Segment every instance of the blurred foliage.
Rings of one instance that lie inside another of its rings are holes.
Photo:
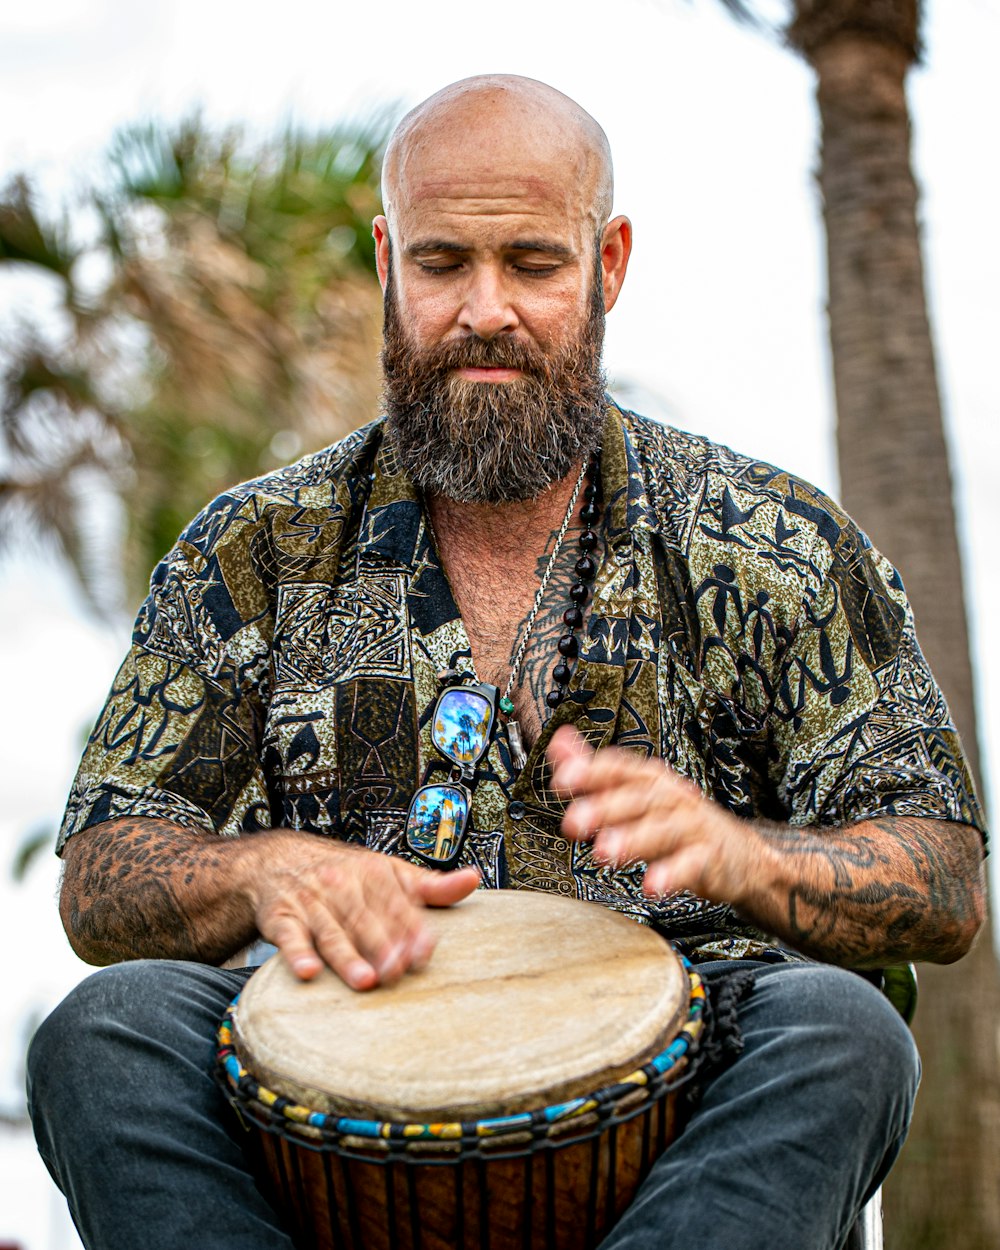
[[[141,598],[150,570],[194,513],[219,491],[337,438],[376,415],[381,304],[369,234],[371,218],[379,210],[379,165],[389,125],[383,119],[314,136],[290,130],[274,139],[252,145],[238,129],[217,134],[194,118],[171,130],[155,123],[129,129],[114,138],[98,185],[84,189],[74,221],[92,236],[81,242],[62,219],[48,220],[28,179],[17,176],[0,195],[0,273],[31,272],[47,280],[56,302],[46,313],[21,313],[0,328],[0,549],[28,530],[56,542],[96,607],[114,608],[96,572],[108,553],[94,553],[93,515],[120,499],[126,521],[120,558],[129,600]]]
[[[55,840],[52,827],[47,824],[40,824],[23,835],[22,839],[15,851],[10,868],[10,873],[13,880],[19,883],[25,880],[31,868],[42,853],[50,854]]]

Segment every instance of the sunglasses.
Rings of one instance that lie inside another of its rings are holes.
[[[476,767],[489,748],[497,718],[498,689],[485,683],[448,688],[440,694],[434,708],[431,733],[432,741],[439,754],[452,765],[448,782],[425,784],[416,791],[409,806],[405,831],[407,846],[423,862],[439,868],[449,868],[457,861],[469,822]]]

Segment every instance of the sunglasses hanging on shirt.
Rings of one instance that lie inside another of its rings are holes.
[[[477,765],[489,749],[497,719],[498,688],[484,683],[449,687],[439,695],[433,714],[431,736],[434,747],[452,766],[448,782],[425,784],[416,791],[409,806],[405,830],[407,846],[421,861],[439,868],[450,868],[458,859],[470,819],[473,787]]]

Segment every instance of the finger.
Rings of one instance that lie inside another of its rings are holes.
[[[593,847],[594,858],[600,863],[611,867],[620,868],[641,860],[649,863],[674,853],[685,836],[673,829],[665,822],[640,822],[622,827],[603,828],[594,838]]]
[[[557,791],[577,795],[584,794],[627,783],[643,774],[645,770],[659,770],[666,767],[662,760],[650,760],[633,752],[614,747],[607,747],[595,752],[588,749],[588,753],[579,752],[562,756],[554,769],[551,784]]]
[[[588,762],[593,759],[595,753],[581,734],[570,725],[564,725],[557,729],[546,750],[547,759],[552,767],[551,786],[558,792],[565,794],[573,794],[576,783],[586,776]]]
[[[423,869],[402,863],[399,868],[412,870],[407,874],[407,887],[419,909],[418,914],[422,913],[425,907],[448,907],[460,901],[475,891],[481,882],[481,875],[477,869],[468,867],[452,872],[441,872]],[[411,966],[417,968],[424,967],[432,955],[437,939],[426,924],[422,924],[410,950]]]
[[[375,971],[352,947],[348,950],[333,944],[326,938],[320,940],[320,951],[313,939],[312,928],[302,919],[286,912],[272,919],[265,919],[261,925],[261,935],[276,946],[296,977],[302,980],[312,980],[326,964],[333,967],[345,982],[356,988],[365,988],[375,982]]]
[[[567,836],[578,839],[592,837],[597,830],[611,826],[620,827],[642,821],[648,816],[659,821],[669,820],[690,823],[699,820],[706,800],[693,784],[662,768],[655,767],[612,788],[594,792],[574,800],[563,814],[562,826]]]
[[[423,870],[388,856],[378,856],[372,865],[373,871],[366,873],[362,879],[363,891],[368,908],[382,921],[387,943],[378,967],[382,980],[395,981],[411,968],[419,968],[426,963],[433,949],[434,939],[426,923],[424,900],[409,879],[409,874],[419,875]]]
[[[470,866],[451,872],[439,872],[432,870],[417,870],[420,874],[417,884],[418,894],[422,902],[429,906],[438,907],[447,907],[459,902],[474,892],[481,882],[481,876],[478,869]]]
[[[380,982],[390,983],[400,978],[408,966],[408,952],[417,923],[411,918],[412,908],[392,874],[367,865],[359,865],[360,871],[346,878],[339,874],[338,888],[328,902],[332,914],[360,955],[374,967]]]
[[[357,990],[368,990],[379,984],[380,979],[378,971],[371,961],[362,956],[356,945],[338,922],[322,904],[317,902],[309,911],[307,917],[315,947],[326,965],[351,988]]]
[[[547,757],[554,770],[579,759],[585,760],[595,754],[586,739],[572,726],[567,724],[559,727],[555,732],[546,750]]]
[[[299,919],[286,914],[269,924],[265,919],[259,923],[262,937],[277,947],[295,975],[302,980],[309,980],[316,976],[323,966],[323,961],[316,951],[307,927]]]
[[[686,890],[704,897],[710,897],[707,869],[708,856],[706,847],[699,846],[686,848],[673,855],[656,861],[649,866],[643,880],[643,889],[647,896],[661,897]]]

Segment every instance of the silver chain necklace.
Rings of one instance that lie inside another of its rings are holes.
[[[510,661],[510,675],[505,688],[498,701],[498,708],[505,715],[512,764],[519,773],[528,761],[518,720],[512,717],[514,706],[511,695],[519,679],[525,656],[547,587],[555,570],[556,562],[561,551],[591,462],[589,457],[584,457],[581,468],[560,527],[556,534],[553,549],[539,583],[532,607],[527,618],[517,647]],[[424,511],[431,536],[440,556],[441,549],[430,514],[429,506]],[[479,680],[470,648],[469,660],[474,676]]]
[[[512,658],[510,676],[498,705],[501,711],[508,717],[507,725],[512,761],[518,771],[523,769],[527,760],[527,753],[524,746],[519,721],[512,716],[514,705],[510,696],[519,678],[530,637],[545,594],[573,516],[577,501],[584,482],[590,460],[584,456],[581,469],[549,559],[539,584],[532,608],[529,614],[517,648]]]

